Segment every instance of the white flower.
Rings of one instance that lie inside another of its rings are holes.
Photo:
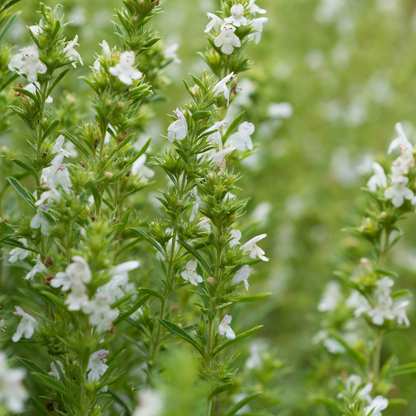
[[[221,48],[221,50],[224,54],[229,55],[233,53],[234,47],[240,47],[241,43],[240,39],[234,33],[236,29],[234,26],[228,23],[224,23],[221,27],[221,33],[215,38],[214,43],[217,48]]]
[[[338,354],[343,353],[345,352],[345,348],[336,340],[332,338],[325,338],[323,342],[324,347],[332,354]]]
[[[8,367],[6,355],[0,351],[0,403],[4,404],[9,411],[13,413],[21,413],[24,409],[24,403],[28,398],[29,396],[23,384],[23,380],[25,376],[25,372],[21,369],[13,369]]]
[[[324,312],[331,311],[335,310],[337,306],[341,299],[342,295],[341,289],[339,283],[335,281],[332,281],[327,284],[324,292],[321,297],[320,301],[317,308],[319,312]]]
[[[29,251],[18,247],[16,248],[15,248],[10,251],[9,260],[10,263],[16,263],[18,259],[19,260],[23,260],[29,255]],[[18,240],[23,246],[28,247],[27,240],[24,238],[22,238]]]
[[[387,186],[387,178],[383,169],[381,165],[375,162],[373,162],[372,167],[374,171],[374,175],[371,177],[367,183],[367,187],[373,192],[377,192],[377,188],[386,188]]]
[[[214,31],[219,31],[222,24],[223,24],[223,20],[214,14],[208,12],[207,15],[211,20],[207,25],[205,31],[203,32],[207,33],[214,29]]]
[[[51,286],[55,288],[58,288],[62,286],[62,291],[68,291],[71,287],[71,280],[67,273],[63,272],[57,272],[55,276],[51,281]]]
[[[356,318],[360,317],[363,313],[367,313],[371,308],[371,307],[367,299],[357,291],[353,290],[351,294],[347,300],[346,301],[346,305],[354,309],[354,315]]]
[[[225,19],[225,22],[232,24],[237,27],[244,26],[246,26],[248,23],[247,19],[244,16],[244,7],[242,4],[232,5],[230,12],[231,12],[231,16],[230,17]]]
[[[73,41],[69,41],[64,49],[64,52],[66,52],[66,57],[68,57],[73,62],[72,64],[75,69],[76,67],[76,61],[78,61],[83,66],[83,62],[81,57],[78,51],[75,50],[75,46],[79,46],[78,41],[78,35],[76,35]]]
[[[409,181],[407,177],[402,176],[392,177],[392,186],[384,191],[384,196],[388,199],[392,199],[392,204],[397,208],[404,204],[404,199],[412,199],[414,195],[412,191],[408,188],[406,186]]]
[[[132,168],[132,174],[136,176],[140,176],[146,179],[150,179],[154,177],[155,173],[152,169],[148,168],[145,164],[147,158],[146,154],[143,154],[133,163]]]
[[[174,64],[179,64],[182,62],[178,57],[176,53],[179,47],[179,44],[177,43],[174,44],[166,48],[164,52],[165,56],[165,59],[172,60]]]
[[[247,265],[243,265],[237,272],[231,281],[231,285],[235,285],[243,281],[246,289],[248,292],[249,287],[248,278],[250,276],[252,269]]]
[[[97,331],[100,333],[108,331],[111,329],[112,322],[119,316],[119,309],[111,309],[110,304],[112,300],[109,294],[100,293],[96,293],[94,299],[87,301],[82,304],[82,310],[85,314],[89,315],[89,320],[90,324],[97,327]]]
[[[236,150],[236,146],[232,146],[218,152],[214,155],[211,162],[221,169],[225,169],[226,165],[226,161],[225,156],[230,153]]]
[[[255,4],[256,0],[250,0],[248,6],[249,11],[252,13],[256,13],[263,14],[267,13],[267,11],[261,8]]]
[[[103,42],[98,44],[102,47],[103,51],[103,56],[111,56],[111,50],[108,43],[104,40],[103,41]],[[93,67],[96,71],[99,71],[101,67],[101,65],[99,61],[99,59],[98,59],[94,62]]]
[[[249,40],[254,40],[255,44],[259,44],[260,43],[263,30],[263,25],[267,23],[269,19],[265,18],[256,18],[258,19],[254,19],[251,23],[252,29],[256,31],[255,32],[248,35]]]
[[[279,103],[273,103],[269,105],[268,109],[268,113],[269,117],[274,118],[280,119],[281,118],[290,118],[293,114],[293,108],[291,104],[287,102],[283,102]]]
[[[47,273],[47,270],[41,260],[41,256],[42,255],[38,254],[36,260],[34,260],[36,263],[34,267],[32,269],[24,278],[28,280],[31,279],[38,273]]]
[[[234,229],[230,232],[231,239],[232,238],[229,243],[231,248],[232,247],[236,245],[239,244],[240,244],[240,240],[242,236],[242,234],[240,230]]]
[[[378,297],[378,302],[377,306],[368,312],[368,315],[372,318],[372,322],[376,325],[383,325],[385,320],[390,320],[394,318],[393,311],[392,313],[391,307],[393,302],[391,297],[382,295]]]
[[[102,349],[95,352],[90,356],[87,369],[88,375],[88,381],[98,381],[104,374],[108,367],[105,363],[108,361],[104,358],[109,354],[109,351]]]
[[[250,257],[254,259],[257,257],[264,261],[269,261],[269,259],[263,255],[266,253],[256,245],[256,243],[264,239],[267,235],[268,234],[262,234],[260,235],[255,237],[248,241],[248,242],[244,244],[243,248],[243,252],[246,253],[250,252]]]
[[[372,399],[371,398],[370,393],[373,387],[373,383],[367,383],[363,388],[359,389],[362,384],[362,379],[357,375],[352,375],[350,376],[349,376],[346,382],[347,393],[350,395],[356,395],[369,403],[371,403]]]
[[[197,188],[197,186],[196,185],[193,189],[192,193],[190,195],[191,198],[195,199],[192,210],[189,220],[191,222],[198,218],[199,214],[199,209],[200,205],[201,207],[205,206],[205,203],[203,203],[198,195]]]
[[[85,283],[89,283],[91,281],[92,277],[91,271],[88,264],[85,259],[79,256],[73,256],[72,263],[66,269],[66,274],[70,276],[71,279],[75,278],[79,278],[81,282]]]
[[[39,206],[37,210],[37,214],[31,219],[30,224],[31,228],[33,229],[37,229],[41,226],[41,233],[46,236],[49,236],[50,234],[49,230],[50,228],[49,224],[45,217],[42,213],[48,211],[48,210],[51,205],[49,204],[44,204]]]
[[[251,344],[250,349],[250,355],[247,360],[245,364],[245,367],[249,369],[253,369],[260,368],[262,364],[262,354],[267,351],[267,346],[262,343],[256,341]]]
[[[206,218],[202,217],[204,218],[199,219],[199,221],[197,225],[198,228],[206,230],[208,233],[209,234],[211,230],[210,227],[209,222],[210,220]]]
[[[191,260],[187,262],[186,266],[186,270],[181,273],[181,276],[186,280],[187,280],[193,285],[197,286],[197,284],[202,282],[203,280],[201,276],[196,273],[197,263],[197,261],[193,260]]]
[[[184,139],[187,135],[188,131],[188,126],[184,115],[178,108],[172,112],[176,115],[178,119],[171,124],[168,128],[168,139],[171,143],[172,142],[176,139],[180,141]]]
[[[38,90],[40,89],[40,84],[37,82],[33,82],[35,83],[30,83],[23,88],[29,92],[34,93]],[[52,103],[53,101],[53,99],[50,95],[46,100],[45,102],[48,103]]]
[[[222,321],[219,326],[218,331],[221,336],[226,335],[227,339],[232,340],[236,337],[234,332],[230,326],[228,325],[232,322],[232,317],[229,315],[225,315]]]
[[[36,36],[43,32],[43,28],[39,25],[31,25],[33,26],[29,26],[29,30],[31,31],[34,36]]]
[[[371,414],[371,416],[382,416],[381,411],[386,409],[388,406],[388,399],[384,398],[384,397],[380,395],[373,399],[371,403],[371,404],[364,409],[366,416]]]
[[[376,284],[377,286],[375,293],[377,296],[389,296],[391,292],[391,287],[393,287],[394,283],[394,281],[386,276],[378,280]]]
[[[253,150],[253,144],[251,139],[251,135],[255,132],[255,128],[254,124],[247,122],[243,122],[239,127],[237,132],[230,136],[225,144],[226,147],[235,146],[238,150],[243,151],[247,149]]]
[[[406,300],[399,303],[394,307],[392,312],[393,314],[397,319],[397,324],[400,325],[404,325],[408,328],[410,326],[410,322],[406,314],[405,308],[409,305],[409,301]]]
[[[35,205],[38,206],[48,206],[48,209],[49,208],[51,204],[43,204],[48,200],[52,200],[56,202],[60,202],[61,198],[61,196],[59,192],[56,188],[52,187],[49,190],[42,193],[38,201],[36,201]],[[47,212],[47,209],[42,210]],[[31,227],[34,228],[40,228],[38,227]],[[38,207],[38,211],[39,213],[39,209]],[[43,235],[47,235],[49,234],[45,234]]]
[[[48,374],[55,378],[55,379],[60,380],[60,376],[59,372],[56,367],[54,363],[53,362],[50,364],[52,372],[48,372]],[[58,361],[56,361],[61,369],[64,374],[64,366],[63,366],[62,362]]]
[[[138,393],[138,400],[139,406],[134,410],[133,416],[160,416],[162,413],[164,407],[163,402],[163,398],[160,393],[152,389],[148,388],[143,388]]]
[[[77,311],[81,310],[84,305],[88,303],[89,299],[86,293],[86,287],[80,279],[78,275],[71,276],[71,292],[65,301],[65,304],[68,305],[68,311]]]
[[[47,67],[44,63],[39,60],[39,54],[37,49],[35,45],[30,45],[30,46],[22,48],[20,53],[13,56],[8,66],[11,71],[15,71],[15,68],[17,68],[17,73],[22,74],[26,74],[27,80],[32,83],[37,82],[37,74],[43,74],[47,72]]]
[[[52,154],[56,154],[60,153],[65,157],[70,157],[71,155],[71,153],[63,148],[63,147],[65,143],[65,138],[63,135],[59,135],[52,149]]]
[[[38,324],[35,318],[23,311],[23,309],[18,306],[15,306],[16,311],[13,314],[22,318],[19,324],[15,333],[12,338],[13,342],[18,342],[22,337],[24,335],[26,339],[30,339],[34,333],[36,328],[37,328]]]
[[[388,154],[391,154],[396,148],[400,148],[401,145],[411,151],[413,150],[413,147],[407,138],[406,134],[405,134],[401,123],[397,123],[395,126],[396,132],[398,133],[399,137],[394,140],[393,141],[390,145],[388,150]]]
[[[230,91],[228,88],[226,84],[231,81],[231,79],[236,77],[236,76],[233,71],[232,73],[227,76],[215,85],[213,91],[215,93],[215,97],[217,97],[223,93],[224,97],[227,101],[227,107],[229,104]]]
[[[141,72],[133,67],[135,60],[135,53],[132,51],[126,51],[121,54],[119,63],[114,67],[110,67],[109,71],[112,75],[117,76],[121,82],[129,86],[134,80],[141,79],[143,75]]]

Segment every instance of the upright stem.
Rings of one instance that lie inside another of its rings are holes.
[[[378,328],[376,331],[375,343],[372,360],[372,366],[373,380],[374,384],[376,384],[378,380],[379,374],[380,361],[382,342],[382,334],[381,332]]]
[[[213,330],[213,324],[214,318],[210,316],[209,315],[208,324],[207,345],[206,350],[206,354],[205,359],[207,368],[210,368],[212,364],[212,352]],[[205,416],[211,416],[212,399],[210,395],[210,391],[209,394],[206,400],[206,405]]]

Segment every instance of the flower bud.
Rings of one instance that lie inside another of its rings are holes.
[[[181,200],[177,200],[176,203],[177,206],[182,206],[183,205],[183,201]]]
[[[123,102],[120,101],[116,103],[118,104],[116,105],[118,109],[123,109],[125,105]]]
[[[215,279],[213,277],[208,277],[206,280],[210,285],[214,286],[215,284]]]
[[[48,119],[47,118],[43,118],[42,123],[46,126],[48,122]]]
[[[20,231],[19,230],[15,230],[14,233],[16,235],[20,234]]]
[[[387,216],[387,213],[383,211],[382,213],[381,211],[380,217],[384,219],[387,218],[388,214]]]
[[[109,179],[114,175],[110,172],[105,172],[104,176],[108,179]]]

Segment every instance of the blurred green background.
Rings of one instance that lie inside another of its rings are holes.
[[[293,371],[281,383],[282,408],[294,415],[327,415],[323,409],[312,407],[308,399],[316,390],[328,368],[318,360],[331,361],[311,340],[318,330],[316,306],[325,284],[333,278],[332,272],[344,262],[368,254],[368,247],[360,246],[354,238],[342,233],[340,228],[358,223],[365,196],[359,191],[371,175],[371,161],[388,162],[387,147],[394,135],[394,124],[401,120],[411,142],[416,143],[415,80],[416,50],[416,0],[257,0],[258,5],[268,10],[268,20],[260,45],[249,44],[248,52],[255,62],[254,68],[239,78],[240,95],[229,110],[233,115],[245,108],[246,118],[257,126],[253,140],[261,145],[257,153],[245,161],[241,186],[250,200],[248,212],[257,222],[258,231],[267,233],[268,237],[262,245],[271,261],[260,265],[251,279],[251,293],[271,291],[274,295],[256,308],[256,314],[246,313],[243,327],[249,327],[259,323],[266,325],[260,336],[278,351],[279,358],[287,362]],[[211,0],[167,0],[162,3],[163,13],[153,21],[168,46],[179,42],[178,56],[183,63],[170,66],[166,74],[172,83],[164,92],[166,100],[150,108],[157,118],[150,122],[144,136],[154,136],[151,155],[157,153],[165,144],[159,133],[164,133],[170,119],[165,115],[188,100],[180,77],[188,79],[190,72],[198,76],[206,66],[195,52],[205,48],[204,28],[207,22],[205,12],[218,10],[218,2]],[[65,88],[77,96],[81,107],[86,108],[90,91],[77,77],[85,74],[94,61],[94,53],[100,50],[98,43],[105,39],[112,47],[116,42],[111,20],[115,20],[114,9],[120,7],[119,0],[62,0],[71,36],[79,35],[80,51],[86,65],[65,81]],[[395,250],[390,260],[401,274],[397,288],[408,287],[416,293],[416,243],[414,219],[403,225],[407,235]],[[383,361],[394,351],[402,362],[416,361],[416,332],[414,327],[387,336]],[[383,416],[408,416],[416,414],[415,375],[402,377],[399,387],[391,395],[410,400],[409,406],[395,406],[383,412]],[[8,39],[20,46],[30,43],[26,26],[37,23],[36,9],[38,1],[24,0],[20,5],[23,15]],[[289,103],[293,110],[291,117],[279,111],[278,103]],[[411,322],[416,322],[414,306],[408,311]],[[0,144],[12,145],[12,138],[5,137]],[[19,145],[24,145],[25,137],[17,137]],[[54,0],[46,3],[52,6],[58,3]]]

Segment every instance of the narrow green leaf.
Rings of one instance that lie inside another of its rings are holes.
[[[5,24],[3,22],[3,26],[0,32],[0,45],[2,44],[7,34],[21,13],[19,12],[11,16]],[[16,2],[21,0],[14,0],[5,5],[1,10],[1,13],[7,8],[9,7]]]
[[[56,133],[64,135],[69,141],[70,141],[81,151],[90,159],[91,159],[91,154],[89,150],[86,146],[82,145],[80,141],[74,136],[71,133],[64,131],[61,130]]]
[[[37,178],[36,173],[33,167],[30,166],[24,162],[19,159],[17,159],[13,158],[12,161],[20,167],[25,170],[36,179]]]
[[[72,68],[70,68],[61,72],[56,78],[53,83],[49,88],[46,95],[47,97],[50,96],[50,95],[56,86],[62,79],[70,70]]]
[[[19,183],[20,182],[13,177],[8,177],[7,180],[16,191],[28,204],[32,209],[36,211],[35,204],[34,206],[35,199],[31,193]]]
[[[272,294],[271,292],[267,292],[267,293],[260,294],[249,296],[244,297],[240,298],[237,302],[256,302],[262,300],[271,296]]]
[[[201,348],[193,338],[185,331],[177,325],[165,319],[159,318],[158,317],[158,321],[170,331],[185,340],[189,343],[203,355],[202,350]]]
[[[60,123],[60,120],[58,119],[54,119],[56,120],[52,121],[44,133],[42,139],[42,141],[49,137],[49,136],[53,134],[53,133],[58,127]]]
[[[145,295],[138,300],[137,300],[135,304],[126,312],[118,317],[114,322],[113,320],[113,325],[115,326],[130,316],[140,308],[150,297],[150,295]]]
[[[215,398],[216,395],[221,393],[229,389],[234,384],[233,382],[229,382],[229,383],[224,384],[214,389],[209,396],[209,399],[211,399]]]
[[[263,327],[263,325],[259,325],[241,334],[237,335],[235,339],[231,340],[230,340],[219,346],[213,351],[214,356],[223,349],[244,339],[256,332],[261,328]]]
[[[339,335],[334,331],[328,331],[328,334],[342,345],[350,356],[355,359],[358,364],[363,368],[365,368],[366,364],[366,360],[364,356],[358,351],[353,348]]]
[[[232,409],[225,414],[225,416],[232,416],[234,415],[242,408],[256,397],[263,393],[261,392],[256,392],[258,393],[254,393],[246,397],[240,401],[235,405],[234,405]]]
[[[35,409],[38,415],[39,416],[50,416],[50,414],[45,408],[39,401],[32,397],[31,396],[30,401],[32,405]]]
[[[163,302],[164,302],[164,300],[163,296],[154,290],[153,289],[141,287],[140,289],[139,287],[139,291],[149,294],[149,295],[157,298]]]
[[[147,240],[150,244],[164,255],[165,255],[165,252],[159,243],[146,233],[138,228],[130,228],[130,230],[138,234]]]
[[[408,374],[416,372],[416,363],[408,363],[410,364],[405,364],[388,370],[386,373],[386,377],[388,378],[392,378],[401,375]]]
[[[28,369],[34,371],[32,372],[39,373],[44,375],[48,375],[46,371],[30,360],[23,358],[19,358],[19,359]]]
[[[223,141],[224,143],[227,139],[235,130],[240,123],[244,115],[244,111],[238,115],[233,121],[227,129],[227,130],[223,136]]]

